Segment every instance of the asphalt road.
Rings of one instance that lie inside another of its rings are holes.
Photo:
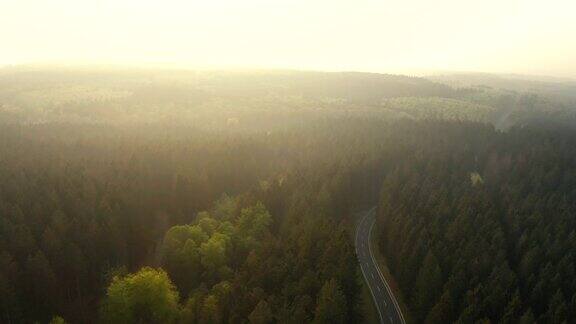
[[[384,277],[379,269],[370,244],[372,231],[375,223],[375,208],[364,213],[356,229],[355,242],[356,252],[364,278],[370,290],[380,318],[380,323],[386,323],[403,324],[405,322],[397,302],[393,294]]]

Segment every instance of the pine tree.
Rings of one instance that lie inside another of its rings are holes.
[[[334,279],[330,279],[323,285],[320,291],[315,312],[314,323],[344,323],[348,320],[346,316],[347,312],[346,300],[338,282]]]
[[[273,314],[268,304],[265,300],[261,300],[257,305],[251,313],[250,312],[249,319],[250,323],[255,324],[264,324],[271,323],[273,320]]]

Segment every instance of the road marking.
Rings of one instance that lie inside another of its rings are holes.
[[[391,323],[393,323],[393,320],[391,316],[389,316],[390,322]]]
[[[381,290],[380,286],[377,286],[379,292],[380,290],[381,292]]]
[[[393,295],[391,290],[389,286],[381,272],[376,261],[372,252],[371,245],[372,244],[369,244],[369,250],[370,256],[372,260],[375,265],[376,270],[378,271],[379,277],[384,284],[387,291],[393,303],[394,307],[396,311],[399,315],[400,321],[401,323],[405,323],[405,321],[402,313],[394,295]],[[371,241],[371,237],[372,229],[375,223],[375,219],[370,226],[370,227],[368,235],[368,242],[370,243]],[[372,212],[374,209],[373,207]]]
[[[380,323],[384,323],[384,318],[382,314],[382,312],[377,302],[376,303],[376,298],[373,291],[371,286],[368,282],[365,272],[362,266],[361,267],[360,265],[362,274],[369,289],[375,303],[380,319]],[[358,238],[359,230],[362,225],[364,221],[366,216],[364,216],[360,221],[360,223],[356,231],[356,242],[358,242]]]
[[[372,271],[371,274],[373,278],[374,280],[375,278],[374,273]]]

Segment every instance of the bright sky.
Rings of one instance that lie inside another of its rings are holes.
[[[47,62],[70,63],[165,63],[191,66],[258,67],[328,70],[353,70],[397,73],[423,70],[452,70],[556,75],[576,77],[576,0],[281,0],[0,0],[0,64],[13,64]]]

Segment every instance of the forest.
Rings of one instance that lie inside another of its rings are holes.
[[[574,219],[575,180],[574,130],[540,127],[515,129],[503,134],[481,125],[467,125],[433,130],[425,136],[437,144],[432,148],[427,141],[421,142],[406,161],[385,176],[379,206],[380,244],[388,257],[395,276],[399,281],[417,322],[436,323],[456,322],[460,323],[483,322],[514,323],[565,323],[576,317],[576,304],[573,251],[576,238]]]
[[[378,244],[398,285],[413,323],[571,323],[576,316],[575,224],[576,170],[576,103],[553,92],[531,92],[517,86],[475,84],[473,79],[462,87],[442,80],[384,74],[277,71],[195,71],[181,70],[11,67],[0,70],[0,323],[360,323],[366,321],[364,287],[352,239],[356,212],[376,206]],[[547,88],[565,89],[567,85],[551,82]]]

